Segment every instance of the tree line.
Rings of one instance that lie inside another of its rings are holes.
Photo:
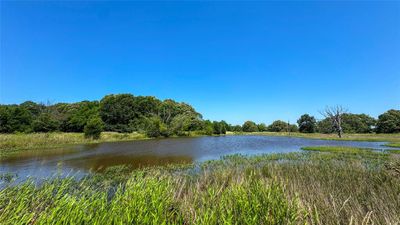
[[[214,121],[206,120],[189,104],[168,99],[163,101],[151,96],[135,96],[131,94],[112,94],[104,97],[99,101],[84,101],[73,103],[44,104],[27,101],[21,104],[0,105],[0,133],[33,132],[84,132],[87,137],[98,138],[102,131],[127,132],[137,131],[145,134],[150,137],[168,136],[175,135],[182,136],[194,132],[205,135],[224,134],[228,131],[239,132],[262,132],[266,131],[275,132],[333,133],[338,131],[346,133],[400,133],[400,110],[390,110],[382,114],[376,119],[365,114],[354,114],[345,112],[335,115],[331,114],[319,121],[313,116],[304,113],[298,120],[296,125],[278,119],[268,126],[263,123],[257,124],[252,121],[247,121],[242,125],[231,125],[224,121]],[[340,120],[339,127],[336,121],[338,115]]]

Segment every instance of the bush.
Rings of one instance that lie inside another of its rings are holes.
[[[299,118],[297,122],[299,127],[299,131],[303,133],[314,133],[316,130],[316,120],[314,117],[307,114],[304,114]]]
[[[43,113],[36,119],[32,122],[32,125],[33,131],[38,132],[49,132],[58,130],[59,126],[60,125],[58,121],[51,117],[51,115],[47,113]]]
[[[377,133],[399,133],[400,131],[400,110],[396,110],[392,109],[393,110],[388,110],[388,111],[382,114],[378,117],[378,120],[376,130]]]
[[[104,124],[102,120],[98,117],[94,117],[90,119],[89,120],[85,126],[84,129],[84,134],[86,138],[88,138],[99,139],[104,126]]]
[[[152,116],[154,117],[147,118],[146,123],[146,129],[145,131],[147,136],[150,137],[156,137],[165,136],[165,137],[169,136],[169,132],[165,124],[161,121],[160,117],[156,116]]]
[[[242,129],[245,132],[257,132],[258,130],[258,126],[252,121],[247,121],[243,124]]]

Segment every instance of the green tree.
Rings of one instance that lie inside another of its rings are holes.
[[[316,130],[316,120],[314,117],[307,114],[303,114],[297,121],[298,125],[298,130],[303,133],[314,133]]]
[[[103,130],[104,124],[100,117],[96,116],[92,118],[88,120],[88,121],[84,127],[84,134],[86,138],[88,138],[99,139]]]
[[[286,131],[292,132],[296,132],[297,130],[297,126],[293,124],[289,124],[288,122],[285,122],[281,120],[277,120],[272,123],[272,124],[268,126],[268,131],[273,132],[288,132]]]
[[[214,131],[213,123],[209,120],[205,120],[203,123],[203,125],[202,130],[205,135],[212,135]]]
[[[365,114],[356,114],[346,113],[342,115],[342,123],[343,131],[346,133],[369,133],[373,132],[373,128],[374,128],[376,124],[376,120],[373,118]]]
[[[240,125],[234,125],[233,127],[232,125],[231,131],[238,132],[242,132],[243,130],[242,131],[242,126]]]
[[[251,121],[246,121],[242,126],[242,130],[245,132],[257,132],[258,130],[258,128],[255,122]]]
[[[146,135],[149,137],[153,137],[168,136],[168,133],[166,125],[162,122],[160,117],[156,116],[154,116],[146,119],[146,125],[147,123],[146,130]]]
[[[131,131],[129,127],[130,121],[134,119],[138,116],[134,109],[136,108],[136,102],[134,96],[131,94],[118,94],[116,95],[108,95],[103,98],[100,102],[100,110],[99,108],[100,115],[105,124],[107,130],[121,132],[127,132]]]
[[[61,125],[61,127],[62,131],[69,132],[82,132],[89,119],[90,119],[94,116],[97,116],[99,111],[99,103],[96,101],[84,101],[76,103],[70,104],[69,104],[64,108],[64,112],[65,114],[64,119]]]
[[[265,123],[261,123],[257,125],[258,129],[258,131],[262,132],[267,131],[267,127]]]
[[[399,133],[400,131],[400,110],[396,110],[392,109],[384,113],[380,115],[379,115],[376,128],[376,132],[379,133]]]
[[[317,122],[317,128],[316,128],[318,133],[323,133],[327,134],[332,133],[335,131],[333,128],[332,122],[330,118],[326,118]]]
[[[59,121],[58,121],[52,117],[52,115],[48,113],[41,113],[32,123],[32,125],[33,131],[38,132],[49,132],[58,130],[60,125]]]

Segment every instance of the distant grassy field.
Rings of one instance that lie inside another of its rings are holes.
[[[0,134],[0,156],[10,154],[13,152],[17,151],[33,149],[41,149],[58,147],[75,144],[92,143],[121,141],[134,140],[144,139],[148,138],[145,135],[137,133],[126,133],[106,132],[102,132],[101,139],[96,140],[92,139],[86,139],[83,133],[42,133],[20,134]]]
[[[396,134],[377,134],[373,133],[367,134],[343,134],[343,138],[340,138],[335,134],[308,133],[290,132],[292,133],[284,132],[253,132],[249,133],[239,132],[228,132],[228,135],[255,135],[278,136],[286,136],[317,139],[332,140],[340,140],[363,141],[371,141],[394,142],[398,142],[397,145],[400,146],[400,133]]]
[[[400,224],[400,155],[352,148],[331,148],[325,147],[302,152],[285,154],[277,154],[248,157],[238,155],[228,156],[220,160],[208,161],[196,166],[172,166],[137,170],[132,172],[124,167],[114,167],[101,174],[92,174],[79,182],[71,178],[50,180],[38,186],[28,182],[14,186],[10,186],[0,191],[0,223],[5,224],[181,224],[340,224]]]

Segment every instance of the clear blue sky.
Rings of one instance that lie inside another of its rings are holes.
[[[11,2],[1,1],[1,20],[0,103],[20,103],[26,100],[41,102],[72,102],[84,100],[98,100],[109,93],[132,93],[136,95],[151,95],[163,99],[169,98],[190,103],[207,119],[218,120],[224,119],[233,124],[241,123],[246,120],[269,123],[276,119],[295,121],[304,112],[320,117],[318,111],[329,105],[341,104],[354,113],[364,112],[376,116],[391,108],[400,108],[400,2],[246,2],[102,2]]]

